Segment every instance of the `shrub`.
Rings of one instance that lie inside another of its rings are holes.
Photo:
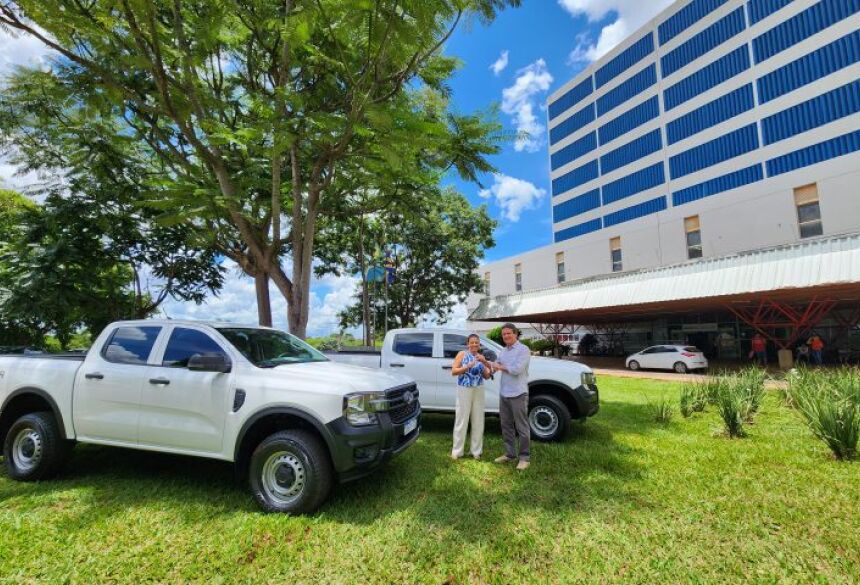
[[[681,388],[679,400],[679,411],[684,418],[689,418],[694,411],[693,409],[693,405],[695,401],[697,389],[693,384],[684,384]]]
[[[499,326],[494,328],[487,332],[487,338],[496,343],[500,345],[505,345],[502,339],[501,330],[501,326]]]
[[[737,385],[737,390],[741,397],[744,408],[743,417],[746,422],[751,422],[753,417],[759,410],[764,397],[765,389],[764,385],[766,377],[766,372],[760,368],[752,367],[742,371],[733,378],[733,383]]]
[[[674,412],[674,406],[671,400],[665,396],[661,396],[656,402],[649,404],[653,418],[657,422],[665,424],[671,422]]]
[[[860,371],[853,369],[843,369],[829,372],[819,371],[802,373],[790,381],[789,396],[806,421],[812,433],[826,444],[836,458],[842,460],[851,460],[857,457],[857,447],[860,436]]]
[[[745,436],[744,426],[745,416],[748,408],[742,387],[735,376],[720,376],[714,382],[712,390],[717,411],[723,422],[725,431],[728,436],[733,438]]]

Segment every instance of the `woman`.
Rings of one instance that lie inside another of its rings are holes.
[[[471,417],[471,455],[476,459],[481,459],[483,440],[485,399],[483,381],[490,378],[492,372],[490,364],[480,352],[480,338],[473,333],[467,339],[467,350],[459,352],[455,358],[451,374],[457,377],[457,392],[453,440],[452,459],[458,459],[463,456],[467,428]]]

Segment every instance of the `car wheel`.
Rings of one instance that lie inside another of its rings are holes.
[[[631,360],[628,364],[628,368],[633,371],[639,370],[640,366],[639,362],[635,360]]]
[[[250,490],[258,504],[264,511],[284,513],[295,515],[313,513],[324,502],[331,490],[334,479],[331,463],[325,445],[314,435],[304,430],[289,430],[275,433],[263,440],[256,448],[251,457],[249,479]]]
[[[529,410],[528,415],[531,437],[536,440],[546,442],[563,440],[569,431],[571,418],[570,412],[563,402],[553,396],[545,395],[539,395],[532,398],[529,402]]]
[[[3,452],[9,476],[17,481],[36,481],[49,478],[58,472],[69,456],[73,443],[64,439],[53,413],[47,412],[37,412],[24,415],[15,421],[10,428],[5,438]]]
[[[687,373],[688,369],[686,365],[682,362],[679,361],[674,364],[673,368],[676,373],[683,374]]]

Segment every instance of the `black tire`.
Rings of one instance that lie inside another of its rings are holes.
[[[677,373],[682,374],[686,374],[688,371],[687,365],[680,361],[677,361],[673,366],[673,370]]]
[[[314,513],[326,499],[334,484],[334,475],[326,446],[314,435],[304,430],[288,430],[274,433],[262,441],[252,452],[249,473],[249,483],[251,491],[258,504],[264,511],[297,515]]]
[[[544,442],[559,441],[563,440],[569,432],[571,419],[570,411],[562,401],[550,395],[536,395],[529,400],[529,410],[528,415],[531,437],[535,440]]]
[[[636,371],[640,369],[640,367],[639,362],[635,360],[631,360],[628,364],[628,368],[633,371]]]
[[[3,453],[10,478],[20,481],[37,481],[50,478],[58,473],[70,455],[74,443],[64,439],[53,413],[49,412],[37,412],[23,415],[12,424],[4,440]]]

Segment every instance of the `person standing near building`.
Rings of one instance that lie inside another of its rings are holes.
[[[495,459],[495,463],[506,463],[518,459],[517,470],[526,470],[530,464],[530,430],[528,420],[528,372],[530,357],[530,350],[518,340],[519,332],[513,324],[507,322],[501,329],[502,338],[505,345],[493,366],[497,370],[502,372],[500,383],[500,419],[505,449],[505,454]]]
[[[816,365],[823,365],[823,359],[822,352],[825,345],[821,337],[817,334],[813,334],[807,342],[811,351],[812,362]]]
[[[471,419],[471,434],[470,451],[473,459],[480,459],[482,454],[485,410],[485,397],[483,381],[491,376],[491,366],[484,356],[480,354],[480,339],[478,335],[472,334],[467,337],[467,350],[459,352],[455,358],[452,369],[452,375],[457,376],[457,393],[451,458],[456,460],[463,456],[467,429]]]
[[[756,333],[752,340],[752,350],[759,365],[766,367],[767,363],[767,347],[765,338],[760,333]]]

